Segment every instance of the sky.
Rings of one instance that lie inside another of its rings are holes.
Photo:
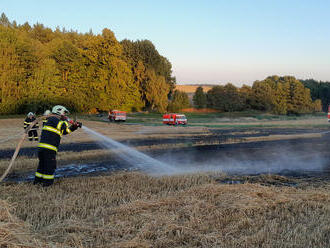
[[[300,79],[312,78],[316,80],[330,81],[330,0],[168,0],[164,1],[152,0],[114,0],[0,0],[0,9],[11,21],[15,20],[19,25],[29,21],[29,24],[41,23],[53,29],[59,27],[84,33],[92,30],[94,34],[100,34],[103,28],[108,28],[112,30],[119,41],[124,39],[135,40],[150,40],[161,55],[169,59],[178,84],[224,84],[230,82],[237,86],[244,84],[251,85],[256,80],[262,80],[268,76],[275,75],[283,76],[290,75]]]

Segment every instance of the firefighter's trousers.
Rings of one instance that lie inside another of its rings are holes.
[[[39,163],[35,177],[34,184],[40,184],[43,186],[49,186],[53,184],[54,180],[54,175],[56,167],[56,152],[52,150],[43,148],[38,148],[38,153]]]
[[[32,140],[38,141],[38,133],[36,129],[33,129],[29,131],[28,134],[29,141],[34,141]]]

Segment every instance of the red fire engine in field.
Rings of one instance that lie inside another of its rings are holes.
[[[126,112],[124,111],[114,110],[110,110],[108,114],[108,117],[109,121],[126,121]]]
[[[172,125],[186,125],[187,123],[187,119],[185,115],[183,114],[169,113],[171,114],[164,114],[163,117],[163,124]]]

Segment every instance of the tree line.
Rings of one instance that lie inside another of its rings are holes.
[[[299,114],[317,112],[322,111],[322,104],[329,104],[321,101],[314,91],[311,98],[311,89],[307,87],[301,82],[294,77],[290,76],[281,77],[277,76],[272,76],[260,81],[255,81],[252,86],[243,85],[241,88],[236,87],[232,84],[220,85],[215,86],[207,92],[203,92],[202,86],[197,88],[193,97],[194,105],[198,108],[204,108],[206,107],[226,112],[252,110],[258,110],[270,112],[277,114]]]
[[[147,40],[130,41],[126,39],[121,41],[117,40],[113,32],[107,28],[103,29],[102,34],[95,34],[91,31],[83,34],[76,31],[69,31],[57,29],[53,30],[38,23],[32,26],[28,23],[19,25],[14,21],[10,22],[4,13],[0,18],[0,114],[21,113],[28,111],[42,112],[55,104],[62,104],[75,111],[86,112],[96,109],[100,110],[119,109],[131,111],[136,111],[144,109],[153,110],[162,112],[166,111],[169,103],[168,99],[173,93],[175,87],[176,79],[172,75],[172,65],[168,59],[160,55],[151,41]]]
[[[188,95],[175,89],[176,79],[172,75],[172,65],[168,59],[159,54],[152,42],[148,40],[139,40],[135,41],[127,40],[118,41],[112,31],[106,28],[99,34],[95,34],[91,31],[83,34],[76,31],[57,28],[53,30],[38,23],[32,26],[27,22],[19,26],[15,21],[9,21],[5,14],[1,14],[0,22],[0,114],[23,113],[32,111],[40,113],[56,104],[62,104],[74,111],[81,112],[89,112],[93,110],[106,111],[110,109],[120,109],[130,111],[148,110],[162,112],[168,111],[175,112],[190,107]],[[239,88],[231,84],[216,86],[204,93],[202,88],[197,89],[193,98],[194,105],[198,108],[203,108],[207,107],[221,111],[241,111],[253,109],[272,112],[278,114],[295,114],[326,110],[330,102],[330,83],[311,80],[298,80],[293,77],[283,77],[273,76],[261,81],[255,81],[251,87],[246,85]]]
[[[310,89],[312,100],[320,99],[322,103],[322,110],[326,112],[327,110],[328,112],[328,107],[330,104],[330,82],[326,81],[317,81],[313,79],[309,79],[305,80],[300,80],[304,85],[305,87]]]

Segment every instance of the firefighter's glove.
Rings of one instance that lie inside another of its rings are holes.
[[[71,125],[69,129],[72,131],[74,131],[78,129],[78,127],[77,123],[75,123]]]
[[[82,123],[80,122],[73,122],[73,123],[70,128],[71,132],[72,131],[78,130],[77,129],[82,127]]]

